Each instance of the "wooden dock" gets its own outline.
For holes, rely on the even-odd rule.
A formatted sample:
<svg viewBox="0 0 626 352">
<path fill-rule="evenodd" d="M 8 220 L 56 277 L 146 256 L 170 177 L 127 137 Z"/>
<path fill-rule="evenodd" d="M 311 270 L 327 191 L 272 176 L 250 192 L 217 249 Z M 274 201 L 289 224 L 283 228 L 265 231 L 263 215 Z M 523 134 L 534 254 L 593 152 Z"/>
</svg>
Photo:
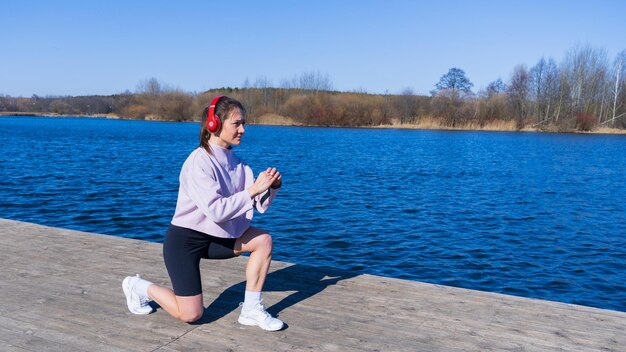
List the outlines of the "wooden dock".
<svg viewBox="0 0 626 352">
<path fill-rule="evenodd" d="M 146 278 L 161 284 L 170 284 L 162 261 L 161 244 L 61 229 L 0 219 L 0 351 L 626 351 L 626 313 L 367 275 L 358 275 L 344 271 L 274 261 L 264 296 L 269 311 L 286 322 L 287 328 L 278 332 L 266 332 L 254 327 L 244 327 L 237 324 L 238 306 L 243 297 L 245 257 L 221 261 L 203 261 L 201 265 L 206 308 L 204 317 L 197 325 L 178 322 L 160 309 L 148 316 L 136 316 L 128 312 L 120 283 L 126 275 L 140 273 Z"/>
</svg>

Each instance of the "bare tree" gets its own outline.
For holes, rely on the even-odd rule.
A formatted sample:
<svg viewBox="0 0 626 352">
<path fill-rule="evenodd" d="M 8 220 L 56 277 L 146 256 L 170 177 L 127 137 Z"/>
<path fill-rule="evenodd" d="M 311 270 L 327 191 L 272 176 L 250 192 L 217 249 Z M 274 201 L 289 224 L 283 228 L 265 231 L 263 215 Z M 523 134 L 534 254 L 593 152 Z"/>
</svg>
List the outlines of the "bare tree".
<svg viewBox="0 0 626 352">
<path fill-rule="evenodd" d="M 441 77 L 439 82 L 436 85 L 436 91 L 441 91 L 446 90 L 450 91 L 454 94 L 471 94 L 471 88 L 473 87 L 473 83 L 466 77 L 465 73 L 462 69 L 456 68 L 451 68 L 448 72 Z"/>
<path fill-rule="evenodd" d="M 270 89 L 272 85 L 270 80 L 265 76 L 260 76 L 256 78 L 254 84 L 254 88 L 256 88 L 260 91 L 261 97 L 261 104 L 265 110 L 269 107 L 270 93 Z"/>
<path fill-rule="evenodd" d="M 605 50 L 593 48 L 589 46 L 581 47 L 577 46 L 566 54 L 562 69 L 570 89 L 570 117 L 578 112 L 582 112 L 599 116 L 603 109 L 602 93 L 606 84 L 606 76 L 608 64 L 608 60 Z"/>
<path fill-rule="evenodd" d="M 243 91 L 242 102 L 246 107 L 246 109 L 249 115 L 254 115 L 254 110 L 253 99 L 251 95 L 251 85 L 248 77 L 246 77 L 244 82 L 243 85 Z"/>
<path fill-rule="evenodd" d="M 163 86 L 156 78 L 154 77 L 140 81 L 137 87 L 137 92 L 139 95 L 139 99 L 141 103 L 146 107 L 149 115 L 157 115 L 159 112 L 159 101 L 161 96 L 165 90 Z"/>
<path fill-rule="evenodd" d="M 558 87 L 559 83 L 558 76 L 558 70 L 556 64 L 552 58 L 549 59 L 541 58 L 536 65 L 531 68 L 529 72 L 530 80 L 530 92 L 534 105 L 534 109 L 537 121 L 534 126 L 540 125 L 549 121 L 550 117 L 558 96 Z"/>
<path fill-rule="evenodd" d="M 399 110 L 401 113 L 400 120 L 401 124 L 408 123 L 415 113 L 416 103 L 415 105 L 414 93 L 413 89 L 409 87 L 403 89 L 399 98 Z"/>
<path fill-rule="evenodd" d="M 473 83 L 465 76 L 465 72 L 461 69 L 457 68 L 451 68 L 448 72 L 441 77 L 439 82 L 435 85 L 436 89 L 430 92 L 434 96 L 431 101 L 432 111 L 438 116 L 442 117 L 453 127 L 457 125 L 463 118 L 466 114 L 461 111 L 463 106 L 463 101 L 472 95 L 472 91 Z"/>
<path fill-rule="evenodd" d="M 519 65 L 515 67 L 512 75 L 510 84 L 508 85 L 507 94 L 517 121 L 517 125 L 518 129 L 522 129 L 525 125 L 529 110 L 529 85 L 530 77 L 528 71 L 524 65 Z"/>
<path fill-rule="evenodd" d="M 556 105 L 558 100 L 559 84 L 559 71 L 557 67 L 556 63 L 551 57 L 546 64 L 545 71 L 543 87 L 544 86 L 543 92 L 544 98 L 542 99 L 543 107 L 543 121 L 548 121 L 553 113 L 554 108 Z"/>
<path fill-rule="evenodd" d="M 137 87 L 137 92 L 141 94 L 145 94 L 156 97 L 162 93 L 162 86 L 160 82 L 155 78 L 154 77 L 140 81 Z"/>
<path fill-rule="evenodd" d="M 529 72 L 530 83 L 530 94 L 532 98 L 534 105 L 534 109 L 537 120 L 537 124 L 539 124 L 541 119 L 541 114 L 542 108 L 544 104 L 545 95 L 543 90 L 546 72 L 546 68 L 547 64 L 546 59 L 542 57 L 537 63 L 536 65 L 531 68 Z"/>
<path fill-rule="evenodd" d="M 614 127 L 615 125 L 615 120 L 625 115 L 626 113 L 618 114 L 618 101 L 620 101 L 620 97 L 625 95 L 624 90 L 626 79 L 625 80 L 626 72 L 626 50 L 622 50 L 617 56 L 614 62 L 613 67 L 613 71 L 612 76 L 614 80 L 614 84 L 612 87 L 611 93 L 613 97 L 612 118 L 605 122 L 611 122 L 611 126 Z"/>
<path fill-rule="evenodd" d="M 506 90 L 506 86 L 503 81 L 499 78 L 498 79 L 488 84 L 485 90 L 487 98 L 490 98 L 494 96 L 505 92 Z"/>
<path fill-rule="evenodd" d="M 332 90 L 332 83 L 328 75 L 329 74 L 323 75 L 318 71 L 307 71 L 298 76 L 293 78 L 293 86 L 301 89 L 305 91 L 310 91 L 316 94 L 320 91 L 328 91 Z"/>
<path fill-rule="evenodd" d="M 476 101 L 477 116 L 479 125 L 484 126 L 486 122 L 492 121 L 498 119 L 503 120 L 507 118 L 506 114 L 507 108 L 505 91 L 506 93 L 506 86 L 502 80 L 499 77 L 497 80 L 490 82 L 484 90 L 480 91 L 478 95 L 480 99 Z"/>
</svg>

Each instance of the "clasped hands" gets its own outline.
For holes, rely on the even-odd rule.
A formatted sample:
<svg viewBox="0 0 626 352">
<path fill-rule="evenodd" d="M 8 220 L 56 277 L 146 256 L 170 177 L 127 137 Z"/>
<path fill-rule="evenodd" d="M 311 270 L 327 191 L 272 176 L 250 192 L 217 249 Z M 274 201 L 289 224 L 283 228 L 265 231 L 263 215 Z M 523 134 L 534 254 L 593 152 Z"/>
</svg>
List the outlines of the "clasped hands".
<svg viewBox="0 0 626 352">
<path fill-rule="evenodd" d="M 274 188 L 279 188 L 282 183 L 282 177 L 279 171 L 275 168 L 268 168 L 264 171 L 260 172 L 254 183 L 248 190 L 251 197 L 261 194 L 271 187 Z"/>
</svg>

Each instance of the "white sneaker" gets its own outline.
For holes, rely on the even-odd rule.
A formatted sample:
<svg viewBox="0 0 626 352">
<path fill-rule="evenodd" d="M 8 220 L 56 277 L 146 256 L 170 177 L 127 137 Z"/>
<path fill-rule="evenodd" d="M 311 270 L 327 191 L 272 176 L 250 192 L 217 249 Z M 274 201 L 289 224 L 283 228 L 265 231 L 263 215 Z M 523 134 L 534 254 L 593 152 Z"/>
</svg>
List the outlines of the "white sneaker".
<svg viewBox="0 0 626 352">
<path fill-rule="evenodd" d="M 252 308 L 247 308 L 241 303 L 240 305 L 242 308 L 238 321 L 242 325 L 254 326 L 254 325 L 258 326 L 264 330 L 269 331 L 275 331 L 279 330 L 283 328 L 284 324 L 281 320 L 274 318 L 266 311 L 264 306 L 260 302 Z"/>
<path fill-rule="evenodd" d="M 141 279 L 138 274 L 135 276 L 129 276 L 124 279 L 122 285 L 123 291 L 126 297 L 128 309 L 129 309 L 131 313 L 142 315 L 150 314 L 152 312 L 152 308 L 149 304 L 149 298 L 141 296 L 135 292 L 135 286 L 137 282 Z"/>
</svg>

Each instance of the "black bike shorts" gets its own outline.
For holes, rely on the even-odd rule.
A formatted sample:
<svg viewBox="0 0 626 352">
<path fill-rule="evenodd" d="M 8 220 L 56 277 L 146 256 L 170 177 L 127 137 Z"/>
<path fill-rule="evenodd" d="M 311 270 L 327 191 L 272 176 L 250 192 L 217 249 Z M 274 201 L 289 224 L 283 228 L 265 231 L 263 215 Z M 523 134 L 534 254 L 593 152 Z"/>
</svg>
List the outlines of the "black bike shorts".
<svg viewBox="0 0 626 352">
<path fill-rule="evenodd" d="M 163 255 L 166 267 L 171 280 L 174 292 L 178 296 L 194 296 L 202 293 L 202 288 L 199 264 L 201 258 L 212 259 L 225 259 L 235 257 L 234 249 L 236 238 L 222 238 L 213 236 L 197 231 L 172 225 L 168 229 L 163 247 Z"/>
</svg>

